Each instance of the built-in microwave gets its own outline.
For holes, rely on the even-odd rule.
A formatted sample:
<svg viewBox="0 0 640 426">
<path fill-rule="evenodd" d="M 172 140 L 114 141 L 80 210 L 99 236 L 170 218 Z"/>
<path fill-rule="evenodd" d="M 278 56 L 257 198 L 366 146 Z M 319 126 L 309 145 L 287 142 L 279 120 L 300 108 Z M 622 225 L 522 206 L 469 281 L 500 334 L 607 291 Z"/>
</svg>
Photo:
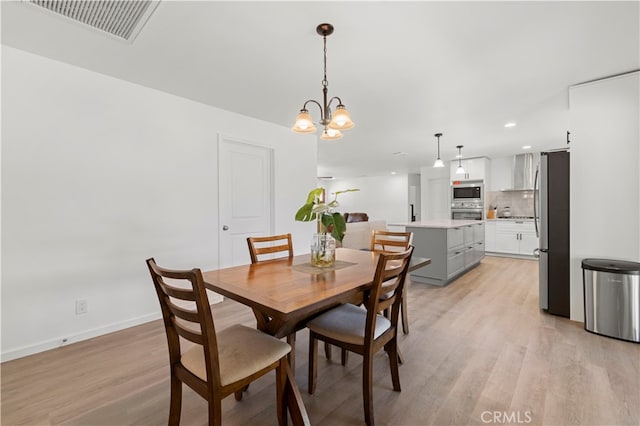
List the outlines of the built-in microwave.
<svg viewBox="0 0 640 426">
<path fill-rule="evenodd" d="M 452 202 L 466 202 L 483 203 L 484 191 L 482 180 L 469 180 L 465 181 L 452 181 Z"/>
</svg>

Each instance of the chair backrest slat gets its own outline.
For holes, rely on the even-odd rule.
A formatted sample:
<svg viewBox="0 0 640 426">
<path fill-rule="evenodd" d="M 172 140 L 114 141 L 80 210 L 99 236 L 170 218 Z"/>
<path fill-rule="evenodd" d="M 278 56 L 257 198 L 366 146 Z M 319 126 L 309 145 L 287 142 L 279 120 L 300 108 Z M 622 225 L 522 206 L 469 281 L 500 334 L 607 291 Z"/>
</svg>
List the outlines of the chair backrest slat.
<svg viewBox="0 0 640 426">
<path fill-rule="evenodd" d="M 264 255 L 269 255 L 282 252 L 287 252 L 287 257 L 292 258 L 294 254 L 293 251 L 291 233 L 264 237 L 248 237 L 247 240 L 252 263 L 257 263 L 261 261 L 259 256 Z"/>
<path fill-rule="evenodd" d="M 174 319 L 173 323 L 176 333 L 180 336 L 194 343 L 204 346 L 205 342 L 202 333 L 189 328 L 178 322 Z"/>
<path fill-rule="evenodd" d="M 181 306 L 169 302 L 168 307 L 172 314 L 177 317 L 183 320 L 200 325 L 200 318 L 196 310 L 187 309 Z"/>
<path fill-rule="evenodd" d="M 168 284 L 161 280 L 160 280 L 159 284 L 161 285 L 163 291 L 166 295 L 170 297 L 175 298 L 182 300 L 191 301 L 195 302 L 195 298 L 193 290 L 189 289 L 179 288 L 174 287 Z"/>
<path fill-rule="evenodd" d="M 215 387 L 221 387 L 218 352 L 214 321 L 200 269 L 184 270 L 170 270 L 158 266 L 153 258 L 146 260 L 161 307 L 169 349 L 170 361 L 173 365 L 180 361 L 182 350 L 180 336 L 187 340 L 203 346 L 207 377 L 214 379 L 208 384 Z M 189 309 L 178 304 L 171 299 L 192 302 L 194 309 Z M 183 286 L 179 287 L 169 284 L 165 279 L 177 280 Z"/>
<path fill-rule="evenodd" d="M 370 251 L 381 252 L 401 252 L 407 250 L 412 241 L 412 232 L 401 232 L 381 230 L 374 229 L 371 234 L 370 247 Z"/>
</svg>

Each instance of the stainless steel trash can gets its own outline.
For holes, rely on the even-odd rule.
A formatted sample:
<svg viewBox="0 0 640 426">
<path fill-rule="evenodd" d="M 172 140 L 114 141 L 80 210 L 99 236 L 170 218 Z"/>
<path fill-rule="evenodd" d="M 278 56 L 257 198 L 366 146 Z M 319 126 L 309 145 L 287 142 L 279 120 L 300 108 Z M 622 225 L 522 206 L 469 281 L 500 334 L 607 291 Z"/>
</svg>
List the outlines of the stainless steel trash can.
<svg viewBox="0 0 640 426">
<path fill-rule="evenodd" d="M 606 259 L 586 259 L 582 260 L 585 315 L 585 330 L 599 334 L 624 340 L 640 343 L 640 263 Z"/>
</svg>

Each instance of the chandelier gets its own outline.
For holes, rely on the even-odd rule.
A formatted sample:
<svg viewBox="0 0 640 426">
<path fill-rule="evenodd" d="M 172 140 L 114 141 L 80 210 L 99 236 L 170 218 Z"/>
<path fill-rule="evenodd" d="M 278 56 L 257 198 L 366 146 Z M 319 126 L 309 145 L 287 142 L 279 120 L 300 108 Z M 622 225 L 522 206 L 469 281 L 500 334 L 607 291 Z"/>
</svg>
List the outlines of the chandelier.
<svg viewBox="0 0 640 426">
<path fill-rule="evenodd" d="M 316 31 L 319 35 L 323 36 L 324 48 L 324 77 L 322 81 L 323 100 L 322 104 L 317 101 L 312 99 L 306 101 L 296 118 L 292 131 L 299 133 L 313 133 L 317 130 L 307 108 L 307 103 L 314 103 L 320 108 L 321 118 L 319 122 L 324 128 L 323 132 L 320 138 L 324 140 L 332 140 L 339 139 L 343 136 L 341 131 L 351 129 L 354 125 L 349 113 L 339 97 L 335 96 L 328 100 L 327 61 L 327 57 L 326 38 L 333 33 L 334 27 L 330 24 L 324 23 L 317 26 Z M 335 100 L 338 102 L 335 111 L 331 112 L 331 103 Z"/>
</svg>

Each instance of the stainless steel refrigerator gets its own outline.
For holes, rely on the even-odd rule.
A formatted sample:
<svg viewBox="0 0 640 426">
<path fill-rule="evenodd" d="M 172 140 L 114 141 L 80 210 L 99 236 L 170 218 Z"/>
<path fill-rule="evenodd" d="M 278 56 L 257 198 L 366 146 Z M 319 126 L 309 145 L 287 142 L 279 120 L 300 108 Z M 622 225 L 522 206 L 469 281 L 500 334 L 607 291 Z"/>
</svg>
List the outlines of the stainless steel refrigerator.
<svg viewBox="0 0 640 426">
<path fill-rule="evenodd" d="M 570 317 L 570 272 L 569 197 L 570 193 L 569 176 L 569 151 L 564 151 L 541 152 L 540 163 L 536 171 L 536 188 L 534 188 L 534 211 L 536 231 L 539 235 L 539 282 L 540 308 L 551 314 L 566 317 Z"/>
</svg>

